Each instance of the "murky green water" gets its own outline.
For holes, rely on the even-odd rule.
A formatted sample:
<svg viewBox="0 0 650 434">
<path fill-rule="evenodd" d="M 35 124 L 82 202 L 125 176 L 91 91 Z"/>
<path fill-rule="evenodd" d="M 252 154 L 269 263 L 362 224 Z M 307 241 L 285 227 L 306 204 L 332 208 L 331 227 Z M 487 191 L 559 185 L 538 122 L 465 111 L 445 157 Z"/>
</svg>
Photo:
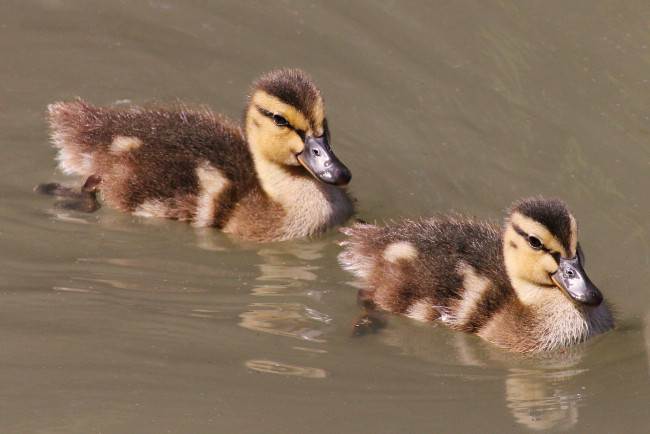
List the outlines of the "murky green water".
<svg viewBox="0 0 650 434">
<path fill-rule="evenodd" d="M 160 0 L 98 4 L 66 0 L 12 1 L 0 3 L 0 430 L 4 432 L 380 432 L 553 430 L 640 432 L 649 426 L 650 276 L 650 8 L 646 2 L 579 1 L 570 3 L 472 2 L 212 2 Z M 553 358 L 523 358 L 503 353 L 473 337 L 394 316 L 380 333 L 351 339 L 351 326 L 357 313 L 355 288 L 336 262 L 338 232 L 314 240 L 255 245 L 172 221 L 154 221 L 125 215 L 105 207 L 90 215 L 60 212 L 49 198 L 33 194 L 33 186 L 43 181 L 79 182 L 56 171 L 44 116 L 47 103 L 80 96 L 99 104 L 182 100 L 204 104 L 239 118 L 250 82 L 262 72 L 283 66 L 300 67 L 311 73 L 325 94 L 335 153 L 353 170 L 352 192 L 358 200 L 359 217 L 370 221 L 425 215 L 450 209 L 499 221 L 511 200 L 537 193 L 566 199 L 578 218 L 590 277 L 618 307 L 619 329 Z"/>
</svg>

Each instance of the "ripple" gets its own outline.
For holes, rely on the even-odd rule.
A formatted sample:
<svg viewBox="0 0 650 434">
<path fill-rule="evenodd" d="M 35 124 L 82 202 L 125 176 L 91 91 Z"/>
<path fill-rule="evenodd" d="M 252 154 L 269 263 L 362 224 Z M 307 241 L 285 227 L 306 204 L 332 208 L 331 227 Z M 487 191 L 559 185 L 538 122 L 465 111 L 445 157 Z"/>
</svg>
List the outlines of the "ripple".
<svg viewBox="0 0 650 434">
<path fill-rule="evenodd" d="M 245 328 L 258 331 L 321 343 L 326 341 L 319 337 L 325 332 L 319 328 L 324 324 L 328 324 L 332 321 L 328 316 L 307 307 L 299 303 L 255 303 L 251 305 L 255 310 L 248 311 L 240 314 L 241 320 L 239 324 Z"/>
<path fill-rule="evenodd" d="M 511 409 L 513 416 L 517 422 L 530 428 L 538 430 L 557 429 L 568 429 L 576 424 L 579 418 L 578 407 L 583 395 L 575 391 L 575 386 L 567 381 L 574 376 L 583 372 L 583 370 L 570 370 L 558 372 L 540 372 L 520 370 L 513 370 L 505 381 L 507 406 Z"/>
<path fill-rule="evenodd" d="M 269 360 L 249 360 L 245 362 L 245 366 L 254 371 L 275 374 L 291 376 L 298 376 L 308 378 L 326 378 L 327 375 L 325 370 L 313 367 L 306 367 L 291 365 Z"/>
</svg>

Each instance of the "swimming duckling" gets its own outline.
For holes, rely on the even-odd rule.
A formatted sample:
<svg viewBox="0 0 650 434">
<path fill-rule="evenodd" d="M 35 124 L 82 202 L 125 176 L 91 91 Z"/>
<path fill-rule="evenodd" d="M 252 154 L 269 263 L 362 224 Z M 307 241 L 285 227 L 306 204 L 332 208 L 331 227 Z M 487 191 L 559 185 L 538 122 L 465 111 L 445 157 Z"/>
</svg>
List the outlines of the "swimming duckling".
<svg viewBox="0 0 650 434">
<path fill-rule="evenodd" d="M 513 203 L 503 230 L 463 217 L 432 218 L 381 227 L 368 224 L 359 224 L 341 230 L 350 238 L 340 243 L 347 248 L 338 256 L 342 266 L 359 277 L 368 288 L 359 291 L 361 305 L 373 305 L 381 309 L 422 321 L 440 320 L 451 328 L 475 334 L 504 349 L 524 353 L 562 349 L 614 328 L 614 320 L 600 292 L 587 276 L 583 268 L 584 258 L 578 242 L 577 221 L 562 201 L 531 198 Z"/>
<path fill-rule="evenodd" d="M 105 201 L 123 211 L 142 216 L 161 217 L 190 221 L 195 226 L 212 226 L 252 241 L 274 241 L 317 234 L 347 221 L 353 215 L 353 205 L 344 188 L 351 179 L 351 172 L 332 152 L 321 92 L 306 74 L 298 70 L 286 69 L 265 74 L 254 82 L 245 117 L 245 129 L 223 116 L 206 111 L 183 108 L 172 110 L 135 107 L 124 111 L 92 106 L 82 100 L 55 103 L 49 106 L 53 142 L 59 149 L 58 158 L 61 169 L 67 173 L 76 173 L 94 180 L 95 191 L 99 190 Z M 57 195 L 64 189 L 45 185 L 39 190 Z"/>
</svg>

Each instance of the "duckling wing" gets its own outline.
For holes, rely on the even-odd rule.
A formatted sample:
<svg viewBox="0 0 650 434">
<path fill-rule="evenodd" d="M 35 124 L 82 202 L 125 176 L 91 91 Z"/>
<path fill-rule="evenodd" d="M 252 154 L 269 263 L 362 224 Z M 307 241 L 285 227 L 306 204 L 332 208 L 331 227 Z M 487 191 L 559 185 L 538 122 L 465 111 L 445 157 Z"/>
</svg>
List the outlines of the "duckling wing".
<svg viewBox="0 0 650 434">
<path fill-rule="evenodd" d="M 448 219 L 428 219 L 381 227 L 367 224 L 357 225 L 341 230 L 349 236 L 342 244 L 347 248 L 338 257 L 343 267 L 357 275 L 367 285 L 375 303 L 383 309 L 393 313 L 401 314 L 420 320 L 429 321 L 439 318 L 455 328 L 471 330 L 481 318 L 497 308 L 499 300 L 508 298 L 510 289 L 505 279 L 505 272 L 501 255 L 501 243 L 498 231 L 490 226 L 468 220 Z"/>
<path fill-rule="evenodd" d="M 220 226 L 241 196 L 257 184 L 251 155 L 240 127 L 228 119 L 205 110 L 132 108 L 122 111 L 93 106 L 81 100 L 72 102 L 62 102 L 50 105 L 49 111 L 53 142 L 60 148 L 58 158 L 62 169 L 68 173 L 77 173 L 85 176 L 98 175 L 102 179 L 100 190 L 105 200 L 118 209 L 142 215 L 190 220 L 199 225 Z"/>
</svg>

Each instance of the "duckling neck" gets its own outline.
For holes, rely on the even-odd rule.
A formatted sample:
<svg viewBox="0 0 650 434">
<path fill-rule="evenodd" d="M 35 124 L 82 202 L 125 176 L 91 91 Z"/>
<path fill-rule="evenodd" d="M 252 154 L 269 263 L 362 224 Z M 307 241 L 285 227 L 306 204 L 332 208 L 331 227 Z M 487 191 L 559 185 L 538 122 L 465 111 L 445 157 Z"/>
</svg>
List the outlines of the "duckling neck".
<svg viewBox="0 0 650 434">
<path fill-rule="evenodd" d="M 280 202 L 286 201 L 287 196 L 291 194 L 292 188 L 296 188 L 303 181 L 305 181 L 308 177 L 303 168 L 299 166 L 292 167 L 271 162 L 253 152 L 256 171 L 258 175 L 262 188 L 267 195 L 274 200 Z"/>
<path fill-rule="evenodd" d="M 584 341 L 596 335 L 611 329 L 614 325 L 611 314 L 605 303 L 596 308 L 579 305 L 570 300 L 558 290 L 552 290 L 556 300 L 549 300 L 543 305 L 530 307 L 535 310 L 538 317 L 538 334 L 540 338 L 540 350 L 552 350 L 564 348 Z"/>
<path fill-rule="evenodd" d="M 277 164 L 264 159 L 253 151 L 254 160 L 261 187 L 271 200 L 281 206 L 285 213 L 284 231 L 295 236 L 304 236 L 322 232 L 334 226 L 342 224 L 350 218 L 353 213 L 353 206 L 346 192 L 342 189 L 321 182 L 312 177 L 302 166 L 289 166 Z"/>
<path fill-rule="evenodd" d="M 539 308 L 539 306 L 544 306 L 546 302 L 546 296 L 556 289 L 558 289 L 554 286 L 546 286 L 533 283 L 525 279 L 510 275 L 510 280 L 520 302 L 525 306 L 533 308 Z"/>
<path fill-rule="evenodd" d="M 524 352 L 558 350 L 584 341 L 593 336 L 614 328 L 614 322 L 608 307 L 604 304 L 596 308 L 579 305 L 570 300 L 556 287 L 537 286 L 529 282 L 515 282 L 520 314 L 501 318 L 512 323 L 508 328 L 516 331 L 512 345 L 519 345 Z"/>
</svg>

